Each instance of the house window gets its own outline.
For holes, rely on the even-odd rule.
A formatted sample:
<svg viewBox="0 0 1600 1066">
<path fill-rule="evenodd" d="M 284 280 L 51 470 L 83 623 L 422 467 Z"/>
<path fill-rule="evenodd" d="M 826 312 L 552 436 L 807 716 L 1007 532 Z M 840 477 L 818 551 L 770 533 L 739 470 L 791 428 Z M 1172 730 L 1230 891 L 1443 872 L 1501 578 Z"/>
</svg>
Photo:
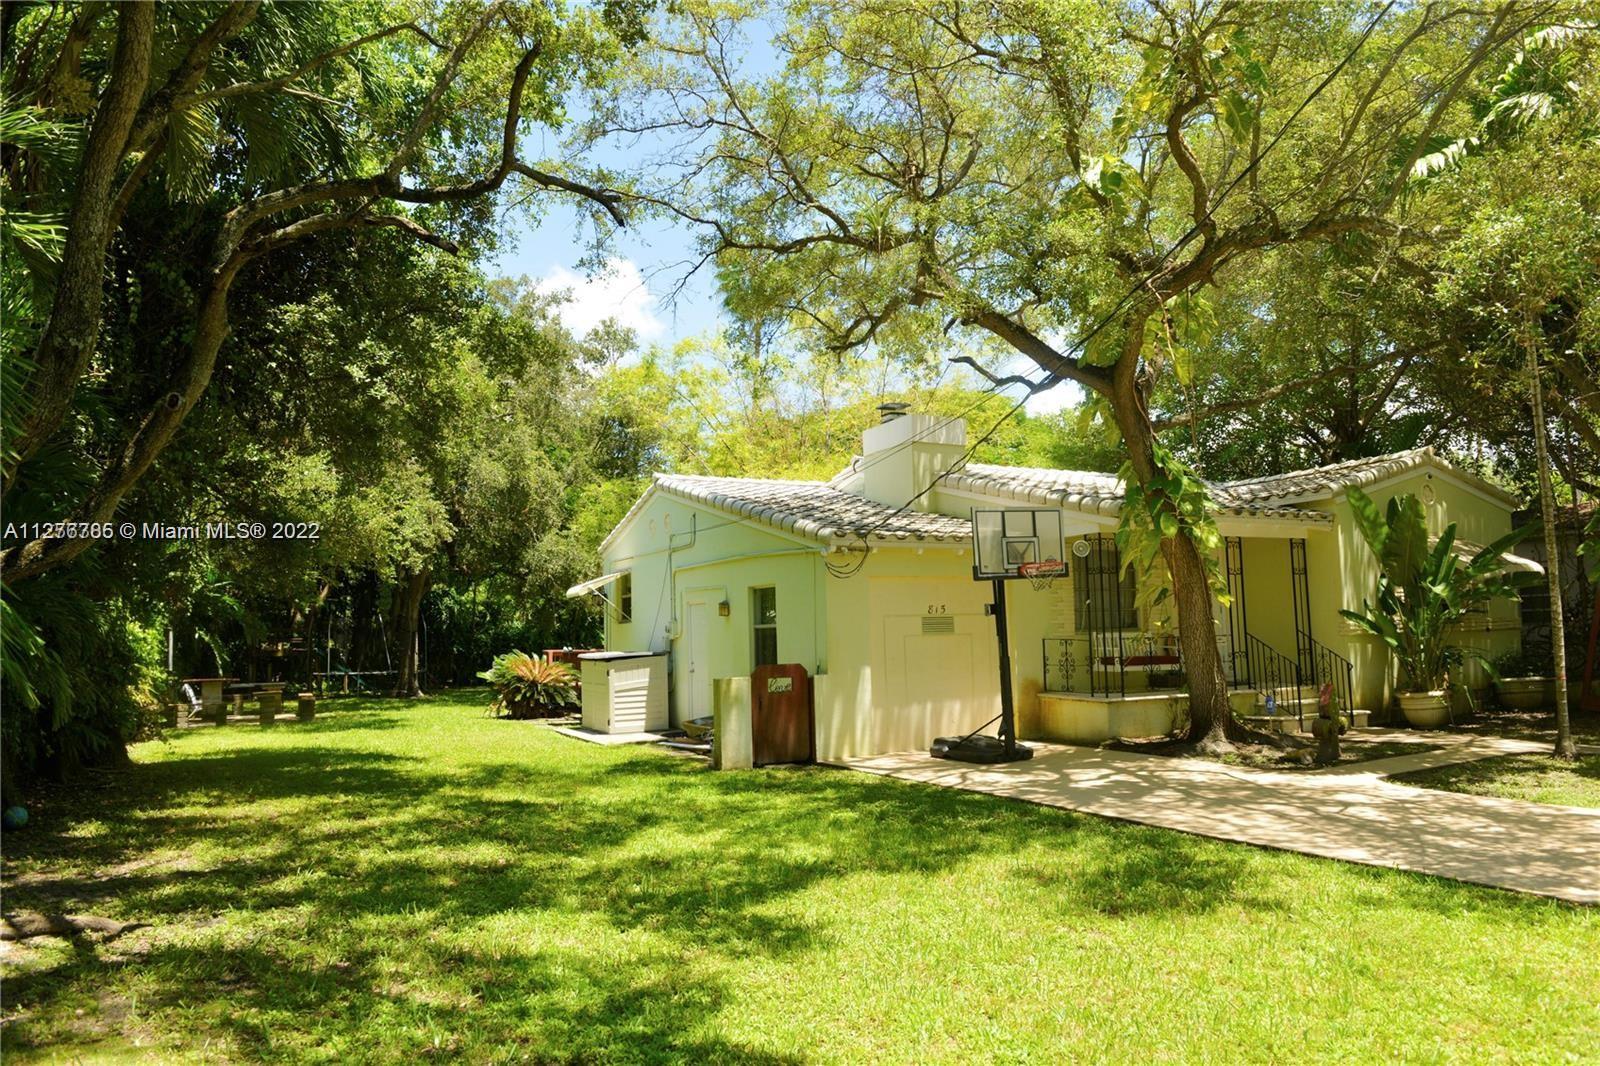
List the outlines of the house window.
<svg viewBox="0 0 1600 1066">
<path fill-rule="evenodd" d="M 778 664 L 777 612 L 775 587 L 752 588 L 752 623 L 755 666 Z"/>
<path fill-rule="evenodd" d="M 617 583 L 615 620 L 619 623 L 626 623 L 631 622 L 632 615 L 633 597 L 631 571 L 621 573 Z"/>
<path fill-rule="evenodd" d="M 1086 540 L 1089 547 L 1088 555 L 1080 558 L 1073 568 L 1075 599 L 1075 629 L 1079 632 L 1137 629 L 1137 580 L 1132 571 L 1122 573 L 1120 556 L 1113 537 L 1093 537 Z"/>
</svg>

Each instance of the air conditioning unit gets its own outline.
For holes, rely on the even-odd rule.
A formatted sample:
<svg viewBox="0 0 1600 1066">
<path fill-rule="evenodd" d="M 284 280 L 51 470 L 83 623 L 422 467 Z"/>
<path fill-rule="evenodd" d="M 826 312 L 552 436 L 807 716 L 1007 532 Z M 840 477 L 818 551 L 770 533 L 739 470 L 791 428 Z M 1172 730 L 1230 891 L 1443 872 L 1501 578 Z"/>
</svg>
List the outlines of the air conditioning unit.
<svg viewBox="0 0 1600 1066">
<path fill-rule="evenodd" d="M 579 656 L 582 687 L 582 723 L 585 728 L 604 733 L 638 733 L 663 731 L 669 727 L 667 657 L 664 653 L 609 651 L 585 653 Z"/>
</svg>

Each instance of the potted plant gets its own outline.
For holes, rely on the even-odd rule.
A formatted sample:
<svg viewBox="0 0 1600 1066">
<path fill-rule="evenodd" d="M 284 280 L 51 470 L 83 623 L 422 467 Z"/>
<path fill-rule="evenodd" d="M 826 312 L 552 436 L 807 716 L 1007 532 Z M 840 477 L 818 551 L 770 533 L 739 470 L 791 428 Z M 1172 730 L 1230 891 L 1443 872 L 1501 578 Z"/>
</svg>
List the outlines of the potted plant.
<svg viewBox="0 0 1600 1066">
<path fill-rule="evenodd" d="M 1494 683 L 1499 701 L 1505 706 L 1517 710 L 1530 710 L 1553 707 L 1557 696 L 1553 665 L 1553 656 L 1549 648 L 1535 649 L 1525 646 L 1517 650 L 1504 653 L 1493 660 Z"/>
<path fill-rule="evenodd" d="M 1423 504 L 1412 493 L 1390 499 L 1385 513 L 1359 489 L 1351 489 L 1347 495 L 1359 530 L 1380 565 L 1374 604 L 1364 600 L 1360 611 L 1341 610 L 1341 614 L 1382 641 L 1399 663 L 1402 687 L 1397 695 L 1403 714 L 1413 727 L 1436 728 L 1450 721 L 1449 689 L 1455 672 L 1466 659 L 1483 656 L 1449 642 L 1449 628 L 1473 608 L 1495 598 L 1509 596 L 1538 577 L 1532 573 L 1507 572 L 1501 555 L 1527 535 L 1527 530 L 1516 530 L 1494 541 L 1464 562 L 1455 554 L 1455 524 L 1450 524 L 1430 547 Z"/>
<path fill-rule="evenodd" d="M 577 686 L 577 674 L 569 665 L 515 650 L 495 657 L 489 670 L 478 673 L 478 677 L 488 682 L 496 689 L 497 694 L 490 710 L 515 719 L 557 716 L 573 703 Z"/>
</svg>

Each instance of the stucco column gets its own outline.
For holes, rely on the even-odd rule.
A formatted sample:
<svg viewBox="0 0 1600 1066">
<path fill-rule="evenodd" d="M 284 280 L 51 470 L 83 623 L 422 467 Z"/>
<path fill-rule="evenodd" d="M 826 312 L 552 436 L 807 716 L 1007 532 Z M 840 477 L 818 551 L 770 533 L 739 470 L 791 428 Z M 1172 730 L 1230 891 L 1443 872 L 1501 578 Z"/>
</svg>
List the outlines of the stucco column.
<svg viewBox="0 0 1600 1066">
<path fill-rule="evenodd" d="M 712 764 L 715 769 L 746 769 L 753 767 L 753 754 L 751 708 L 751 687 L 749 677 L 716 678 L 712 683 L 714 728 Z"/>
</svg>

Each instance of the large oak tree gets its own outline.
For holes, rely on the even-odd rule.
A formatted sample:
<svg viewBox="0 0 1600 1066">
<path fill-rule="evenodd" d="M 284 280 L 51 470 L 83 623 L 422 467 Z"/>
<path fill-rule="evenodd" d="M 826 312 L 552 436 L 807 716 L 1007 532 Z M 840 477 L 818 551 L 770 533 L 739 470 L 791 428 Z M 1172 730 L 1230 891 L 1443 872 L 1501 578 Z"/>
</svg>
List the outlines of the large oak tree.
<svg viewBox="0 0 1600 1066">
<path fill-rule="evenodd" d="M 1018 363 L 1046 382 L 1075 381 L 1107 408 L 1127 447 L 1132 542 L 1142 563 L 1164 562 L 1176 601 L 1191 698 L 1191 741 L 1224 746 L 1234 727 L 1210 604 L 1216 530 L 1205 517 L 1204 488 L 1157 440 L 1150 413 L 1152 384 L 1184 360 L 1185 339 L 1206 328 L 1205 294 L 1277 247 L 1403 235 L 1412 221 L 1402 194 L 1415 161 L 1473 121 L 1460 97 L 1483 65 L 1498 61 L 1530 27 L 1561 16 L 1559 4 L 1240 4 L 1231 0 L 975 4 L 946 0 L 838 3 L 798 0 L 769 8 L 683 3 L 665 61 L 644 72 L 638 106 L 615 115 L 613 130 L 678 129 L 677 172 L 654 189 L 654 202 L 704 228 L 706 256 L 715 259 L 734 310 L 752 317 L 781 315 L 841 352 L 867 345 L 922 352 L 948 330 L 985 336 L 1014 366 L 989 370 L 998 384 Z M 751 35 L 770 36 L 776 71 L 757 78 L 744 73 Z"/>
</svg>

